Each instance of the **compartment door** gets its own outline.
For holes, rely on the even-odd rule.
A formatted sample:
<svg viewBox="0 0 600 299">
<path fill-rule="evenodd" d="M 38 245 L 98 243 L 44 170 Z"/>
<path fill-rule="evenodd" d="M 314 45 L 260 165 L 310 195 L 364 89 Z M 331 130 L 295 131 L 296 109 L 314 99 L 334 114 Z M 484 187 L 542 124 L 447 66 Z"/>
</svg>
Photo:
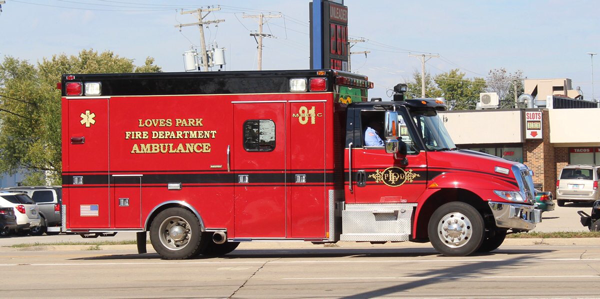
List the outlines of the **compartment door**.
<svg viewBox="0 0 600 299">
<path fill-rule="evenodd" d="M 142 191 L 141 186 L 142 175 L 112 175 L 113 183 L 113 199 L 112 199 L 114 215 L 114 228 L 127 228 L 136 229 L 142 227 L 141 218 Z"/>
<path fill-rule="evenodd" d="M 295 102 L 289 104 L 291 113 L 289 153 L 290 157 L 288 170 L 290 183 L 290 195 L 289 206 L 291 226 L 290 234 L 291 238 L 326 238 L 326 211 L 327 203 L 326 198 L 325 150 L 326 138 L 325 131 L 326 115 L 324 102 Z"/>
<path fill-rule="evenodd" d="M 234 120 L 233 170 L 235 174 L 234 190 L 235 218 L 235 238 L 286 238 L 286 164 L 285 158 L 286 148 L 286 130 L 285 113 L 286 102 L 270 102 L 268 103 L 234 103 Z"/>
<path fill-rule="evenodd" d="M 87 99 L 68 99 L 68 130 L 67 134 L 69 166 L 66 181 L 62 183 L 68 186 L 67 218 L 68 220 L 67 227 L 72 229 L 81 228 L 108 228 L 110 223 L 109 186 L 108 131 L 109 127 L 108 98 Z"/>
</svg>

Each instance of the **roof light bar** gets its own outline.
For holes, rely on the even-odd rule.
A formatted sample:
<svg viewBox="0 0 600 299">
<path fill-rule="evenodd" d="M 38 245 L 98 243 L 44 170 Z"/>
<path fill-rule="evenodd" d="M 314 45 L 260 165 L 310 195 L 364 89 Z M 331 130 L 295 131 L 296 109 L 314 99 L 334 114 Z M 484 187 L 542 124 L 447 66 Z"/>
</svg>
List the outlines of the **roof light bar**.
<svg viewBox="0 0 600 299">
<path fill-rule="evenodd" d="M 86 82 L 85 85 L 85 95 L 88 96 L 97 96 L 101 95 L 101 83 L 99 82 Z"/>
<path fill-rule="evenodd" d="M 83 86 L 81 82 L 67 82 L 66 87 L 66 95 L 69 96 L 81 96 L 83 92 Z"/>
<path fill-rule="evenodd" d="M 307 79 L 305 78 L 293 78 L 295 79 L 290 79 L 290 91 L 293 92 L 306 92 L 307 90 Z"/>
</svg>

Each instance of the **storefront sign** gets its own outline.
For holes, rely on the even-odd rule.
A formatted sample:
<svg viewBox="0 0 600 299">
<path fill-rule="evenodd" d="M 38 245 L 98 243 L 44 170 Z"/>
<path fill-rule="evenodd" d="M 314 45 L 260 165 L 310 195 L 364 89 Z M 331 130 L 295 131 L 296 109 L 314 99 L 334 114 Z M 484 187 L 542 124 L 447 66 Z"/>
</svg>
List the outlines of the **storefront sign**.
<svg viewBox="0 0 600 299">
<path fill-rule="evenodd" d="M 533 112 L 526 112 L 526 139 L 542 139 L 542 112 L 540 111 L 537 111 Z"/>
</svg>

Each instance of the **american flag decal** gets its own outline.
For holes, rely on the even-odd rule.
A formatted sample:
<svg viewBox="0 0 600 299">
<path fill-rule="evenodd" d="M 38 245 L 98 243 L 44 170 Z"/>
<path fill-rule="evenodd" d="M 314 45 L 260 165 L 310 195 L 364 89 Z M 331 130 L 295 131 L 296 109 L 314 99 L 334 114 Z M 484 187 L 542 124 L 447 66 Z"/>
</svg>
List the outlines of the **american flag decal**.
<svg viewBox="0 0 600 299">
<path fill-rule="evenodd" d="M 83 217 L 98 217 L 99 215 L 99 209 L 98 205 L 81 205 L 80 208 L 80 216 Z"/>
</svg>

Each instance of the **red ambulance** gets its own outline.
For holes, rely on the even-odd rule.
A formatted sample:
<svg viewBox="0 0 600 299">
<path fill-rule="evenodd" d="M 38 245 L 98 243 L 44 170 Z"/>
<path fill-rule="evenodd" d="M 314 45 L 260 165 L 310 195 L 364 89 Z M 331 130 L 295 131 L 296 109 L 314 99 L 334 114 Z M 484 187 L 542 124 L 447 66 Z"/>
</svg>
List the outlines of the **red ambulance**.
<svg viewBox="0 0 600 299">
<path fill-rule="evenodd" d="M 62 77 L 63 230 L 85 236 L 111 235 L 117 232 L 137 232 L 142 245 L 148 230 L 153 247 L 162 258 L 173 259 L 223 255 L 233 251 L 240 242 L 263 241 L 307 241 L 317 243 L 334 243 L 338 241 L 393 242 L 406 241 L 429 242 L 443 255 L 461 256 L 494 250 L 501 245 L 507 233 L 531 230 L 541 220 L 539 210 L 534 209 L 535 194 L 531 171 L 524 165 L 481 153 L 457 149 L 436 112 L 446 108 L 443 102 L 430 99 L 404 99 L 399 88 L 394 101 L 367 101 L 368 89 L 374 86 L 365 76 L 330 70 L 299 70 L 295 71 L 263 71 L 126 74 L 69 74 Z M 365 131 L 370 124 L 384 128 L 378 134 L 384 145 L 370 146 L 365 145 Z"/>
</svg>

